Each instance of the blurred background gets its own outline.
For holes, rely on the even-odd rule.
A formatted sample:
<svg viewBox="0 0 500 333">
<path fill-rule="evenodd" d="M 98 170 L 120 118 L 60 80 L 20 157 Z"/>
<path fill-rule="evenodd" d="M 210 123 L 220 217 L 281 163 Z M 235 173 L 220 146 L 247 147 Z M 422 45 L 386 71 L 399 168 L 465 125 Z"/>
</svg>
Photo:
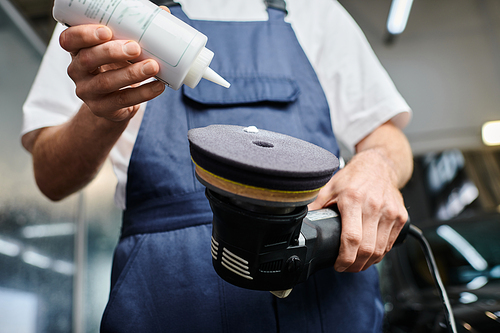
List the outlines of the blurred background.
<svg viewBox="0 0 500 333">
<path fill-rule="evenodd" d="M 413 223 L 427 230 L 431 239 L 436 238 L 437 256 L 443 255 L 443 263 L 454 255 L 459 259 L 443 268 L 449 288 L 462 288 L 457 294 L 456 305 L 479 304 L 480 298 L 474 292 L 487 285 L 486 302 L 492 309 L 481 312 L 500 325 L 500 289 L 492 287 L 500 276 L 500 246 L 496 240 L 500 238 L 500 152 L 498 147 L 485 145 L 482 128 L 485 123 L 500 120 L 500 2 L 493 0 L 412 0 L 340 0 L 341 4 L 348 10 L 363 30 L 374 50 L 414 112 L 413 120 L 405 130 L 415 155 L 415 174 L 403 192 Z M 111 262 L 114 247 L 118 240 L 121 212 L 114 206 L 113 195 L 116 182 L 111 167 L 107 163 L 99 175 L 84 191 L 58 203 L 52 203 L 42 196 L 34 183 L 30 156 L 21 146 L 19 137 L 22 121 L 22 105 L 28 93 L 55 23 L 51 16 L 52 0 L 0 0 L 0 143 L 0 332 L 94 332 L 98 330 L 101 315 L 108 297 Z M 415 317 L 426 303 L 424 299 L 416 299 L 408 296 L 410 292 L 433 287 L 425 284 L 426 277 L 408 277 L 420 274 L 406 267 L 395 269 L 404 254 L 419 261 L 409 241 L 405 249 L 399 251 L 399 257 L 381 266 L 382 284 L 388 319 L 394 318 L 386 330 L 393 332 L 412 332 L 417 325 L 397 325 L 409 314 L 426 324 L 421 332 L 430 332 L 442 319 L 429 316 Z M 481 244 L 490 252 L 481 256 L 487 263 L 485 267 L 473 265 L 448 236 L 440 236 L 439 227 L 444 225 L 460 232 L 468 245 Z M 394 11 L 397 23 L 388 26 L 391 7 L 399 3 L 402 7 Z M 461 301 L 465 291 L 476 296 L 476 301 Z M 486 278 L 482 286 L 468 284 L 478 277 Z M 392 283 L 393 279 L 416 282 L 411 286 Z M 461 327 L 471 326 L 472 319 L 460 319 Z M 395 308 L 406 310 L 394 316 Z M 500 128 L 489 127 L 498 135 Z"/>
</svg>

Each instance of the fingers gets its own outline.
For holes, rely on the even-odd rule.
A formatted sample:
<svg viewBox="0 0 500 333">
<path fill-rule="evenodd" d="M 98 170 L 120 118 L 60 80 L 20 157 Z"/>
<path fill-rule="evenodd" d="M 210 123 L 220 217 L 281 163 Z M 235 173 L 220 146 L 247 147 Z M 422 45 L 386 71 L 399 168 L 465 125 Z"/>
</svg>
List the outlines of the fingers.
<svg viewBox="0 0 500 333">
<path fill-rule="evenodd" d="M 145 61 L 134 64 L 115 70 L 110 70 L 97 74 L 90 74 L 84 75 L 80 73 L 74 74 L 72 69 L 68 69 L 70 77 L 76 82 L 78 82 L 76 92 L 78 97 L 79 97 L 83 100 L 95 98 L 96 96 L 109 94 L 126 87 L 146 80 L 152 77 L 158 73 L 159 67 L 156 61 L 152 60 L 145 60 Z"/>
<path fill-rule="evenodd" d="M 330 202 L 329 191 L 328 191 L 326 187 L 322 188 L 318 194 L 317 198 L 314 201 L 308 205 L 308 209 L 311 210 L 315 210 L 323 208 L 328 206 Z"/>
<path fill-rule="evenodd" d="M 394 179 L 394 170 L 384 157 L 377 153 L 369 150 L 357 153 L 347 165 L 333 176 L 326 186 L 321 189 L 316 200 L 308 206 L 312 210 L 336 204 L 342 218 L 342 228 L 339 252 L 334 268 L 340 272 L 358 272 L 366 269 L 373 264 L 381 261 L 384 256 L 391 248 L 408 217 L 404 204 L 403 198 Z"/>
<path fill-rule="evenodd" d="M 335 190 L 337 182 L 338 177 L 334 176 L 328 182 L 323 188 L 321 188 L 316 199 L 308 205 L 308 210 L 315 210 L 330 206 L 336 203 L 337 197 Z"/>
<path fill-rule="evenodd" d="M 150 100 L 162 93 L 166 86 L 160 82 L 152 82 L 141 85 L 141 83 L 155 76 L 160 70 L 158 63 L 151 59 L 130 63 L 141 55 L 142 51 L 138 43 L 124 40 L 113 40 L 111 30 L 105 26 L 95 25 L 83 25 L 68 28 L 61 34 L 60 41 L 62 47 L 72 54 L 72 60 L 68 68 L 68 74 L 75 83 L 76 87 L 76 94 L 96 116 L 115 121 L 127 120 L 134 115 L 138 108 L 138 104 Z"/>
<path fill-rule="evenodd" d="M 388 214 L 388 206 L 392 204 L 386 200 L 382 201 L 372 197 L 365 200 L 363 207 L 363 240 L 357 255 L 357 259 L 354 265 L 351 266 L 349 271 L 357 272 L 367 268 L 376 261 L 381 260 L 384 255 L 385 255 L 390 232 L 393 224 L 393 217 Z"/>
<path fill-rule="evenodd" d="M 81 25 L 77 26 L 71 27 L 62 32 L 59 39 L 61 47 L 71 53 L 76 53 L 82 49 L 98 45 L 111 40 L 112 36 L 112 31 L 108 27 L 99 25 Z"/>
<path fill-rule="evenodd" d="M 408 212 L 404 206 L 400 206 L 402 207 L 402 209 L 400 208 L 399 212 L 394 221 L 394 223 L 393 227 L 390 232 L 388 243 L 388 247 L 386 249 L 386 253 L 392 249 L 392 247 L 399 236 L 400 233 L 404 227 L 409 218 Z"/>
<path fill-rule="evenodd" d="M 164 84 L 158 81 L 154 81 L 134 88 L 128 88 L 120 90 L 109 95 L 102 99 L 96 99 L 86 103 L 95 115 L 114 121 L 121 121 L 130 118 L 137 110 L 132 108 L 143 102 L 151 99 L 157 96 L 163 92 L 165 88 Z"/>
<path fill-rule="evenodd" d="M 390 251 L 408 217 L 406 210 L 403 206 L 396 205 L 392 203 L 379 207 L 374 210 L 363 208 L 359 205 L 354 207 L 348 208 L 343 207 L 341 203 L 337 203 L 342 217 L 342 224 L 341 245 L 339 251 L 339 255 L 335 264 L 335 269 L 340 272 L 358 272 L 366 269 L 372 265 L 381 261 L 387 252 Z"/>
<path fill-rule="evenodd" d="M 342 227 L 340 243 L 339 254 L 334 266 L 335 270 L 339 272 L 349 271 L 350 267 L 355 263 L 358 256 L 358 252 L 363 239 L 362 213 L 359 206 L 356 207 L 348 203 L 341 201 L 337 205 L 342 218 Z"/>
<path fill-rule="evenodd" d="M 116 121 L 124 117 L 116 117 L 117 111 L 152 99 L 162 93 L 165 88 L 164 84 L 158 81 L 133 87 L 128 87 L 134 84 L 145 81 L 158 73 L 159 67 L 156 61 L 152 60 L 147 60 L 118 69 L 106 71 L 97 75 L 88 74 L 88 78 L 80 77 L 75 79 L 76 75 L 69 74 L 77 82 L 76 91 L 76 95 L 86 103 L 94 114 L 100 117 Z"/>
<path fill-rule="evenodd" d="M 357 266 L 350 268 L 354 271 L 358 271 L 365 270 L 372 265 L 376 263 L 380 262 L 385 255 L 392 247 L 392 243 L 389 245 L 389 237 L 393 228 L 394 224 L 393 220 L 389 218 L 382 217 L 381 220 L 376 222 L 377 229 L 374 232 L 375 235 L 371 243 L 371 246 L 366 248 L 364 252 L 360 251 L 365 262 L 359 262 Z"/>
<path fill-rule="evenodd" d="M 127 61 L 137 58 L 141 52 L 141 48 L 137 43 L 130 41 L 111 41 L 89 48 L 82 49 L 77 53 L 73 55 L 73 59 L 68 68 L 68 74 L 75 82 L 88 77 L 99 72 L 101 66 L 113 64 L 113 65 L 105 67 L 109 69 L 114 68 L 125 67 L 128 65 Z M 135 82 L 128 82 L 128 84 L 137 83 Z"/>
</svg>

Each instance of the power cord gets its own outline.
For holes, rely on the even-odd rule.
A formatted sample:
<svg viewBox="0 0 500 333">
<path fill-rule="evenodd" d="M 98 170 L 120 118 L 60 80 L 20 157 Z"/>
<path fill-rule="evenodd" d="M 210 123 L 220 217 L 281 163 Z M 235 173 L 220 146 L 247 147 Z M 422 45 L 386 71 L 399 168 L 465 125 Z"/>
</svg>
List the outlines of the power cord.
<svg viewBox="0 0 500 333">
<path fill-rule="evenodd" d="M 438 288 L 439 294 L 443 304 L 445 317 L 450 332 L 455 333 L 457 332 L 456 325 L 449 299 L 443 284 L 430 246 L 428 242 L 424 236 L 422 231 L 418 228 L 411 224 L 408 233 L 417 239 L 424 253 L 429 269 L 434 280 Z"/>
</svg>

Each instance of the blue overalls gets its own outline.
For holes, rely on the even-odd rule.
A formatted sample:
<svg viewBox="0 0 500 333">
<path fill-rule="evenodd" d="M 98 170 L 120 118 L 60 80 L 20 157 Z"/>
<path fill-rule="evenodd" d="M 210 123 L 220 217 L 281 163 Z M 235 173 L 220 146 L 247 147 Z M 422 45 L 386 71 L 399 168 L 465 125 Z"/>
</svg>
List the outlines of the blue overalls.
<svg viewBox="0 0 500 333">
<path fill-rule="evenodd" d="M 254 125 L 260 128 L 290 135 L 324 147 L 338 156 L 338 148 L 332 131 L 327 101 L 314 71 L 300 46 L 290 25 L 284 21 L 285 11 L 268 8 L 269 20 L 262 22 L 219 22 L 190 20 L 178 5 L 170 8 L 173 14 L 207 35 L 209 39 L 207 47 L 216 54 L 210 66 L 232 84 L 229 90 L 204 80 L 194 90 L 184 86 L 178 91 L 167 89 L 162 95 L 148 103 L 132 155 L 128 172 L 127 195 L 127 209 L 124 213 L 121 239 L 116 249 L 113 263 L 111 293 L 101 324 L 103 332 L 313 332 L 380 332 L 382 324 L 383 312 L 375 267 L 356 274 L 336 272 L 332 269 L 325 269 L 312 276 L 306 283 L 296 286 L 288 299 L 277 299 L 268 292 L 247 290 L 230 285 L 217 276 L 212 266 L 210 248 L 212 214 L 202 186 L 196 179 L 188 148 L 187 130 L 212 124 Z"/>
</svg>

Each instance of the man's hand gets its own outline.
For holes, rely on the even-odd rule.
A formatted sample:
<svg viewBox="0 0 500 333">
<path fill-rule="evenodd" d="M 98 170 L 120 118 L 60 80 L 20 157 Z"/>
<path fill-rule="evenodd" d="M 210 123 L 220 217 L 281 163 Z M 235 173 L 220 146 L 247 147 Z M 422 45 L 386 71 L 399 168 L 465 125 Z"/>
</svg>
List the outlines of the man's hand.
<svg viewBox="0 0 500 333">
<path fill-rule="evenodd" d="M 141 54 L 141 48 L 135 41 L 113 40 L 111 30 L 105 26 L 97 25 L 82 25 L 68 28 L 60 35 L 60 45 L 71 54 L 72 60 L 68 68 L 68 73 L 76 85 L 76 93 L 84 102 L 80 109 L 70 120 L 60 125 L 38 129 L 24 135 L 22 139 L 23 146 L 32 153 L 33 159 L 35 178 L 39 188 L 51 200 L 60 200 L 86 186 L 95 176 L 111 150 L 139 108 L 139 104 L 158 96 L 165 88 L 163 83 L 155 81 L 140 85 L 143 81 L 151 78 L 159 72 L 159 64 L 153 60 L 136 61 Z"/>
<path fill-rule="evenodd" d="M 81 25 L 68 28 L 60 35 L 60 45 L 72 55 L 72 61 L 68 68 L 68 74 L 75 83 L 77 96 L 82 99 L 94 115 L 108 120 L 120 122 L 129 120 L 137 111 L 140 103 L 150 100 L 162 93 L 165 88 L 163 83 L 155 81 L 140 85 L 140 83 L 155 76 L 159 70 L 159 66 L 156 61 L 149 59 L 131 63 L 141 55 L 141 48 L 136 42 L 124 40 L 112 40 L 112 32 L 108 27 L 97 25 Z"/>
<path fill-rule="evenodd" d="M 379 262 L 392 247 L 407 219 L 408 215 L 399 188 L 403 186 L 412 174 L 412 157 L 409 145 L 403 133 L 389 121 L 377 129 L 357 145 L 358 152 L 348 164 L 334 176 L 320 192 L 317 199 L 309 205 L 309 209 L 313 210 L 336 204 L 342 217 L 342 229 L 339 255 L 335 264 L 335 269 L 340 272 L 358 272 L 366 269 L 373 264 Z"/>
</svg>

